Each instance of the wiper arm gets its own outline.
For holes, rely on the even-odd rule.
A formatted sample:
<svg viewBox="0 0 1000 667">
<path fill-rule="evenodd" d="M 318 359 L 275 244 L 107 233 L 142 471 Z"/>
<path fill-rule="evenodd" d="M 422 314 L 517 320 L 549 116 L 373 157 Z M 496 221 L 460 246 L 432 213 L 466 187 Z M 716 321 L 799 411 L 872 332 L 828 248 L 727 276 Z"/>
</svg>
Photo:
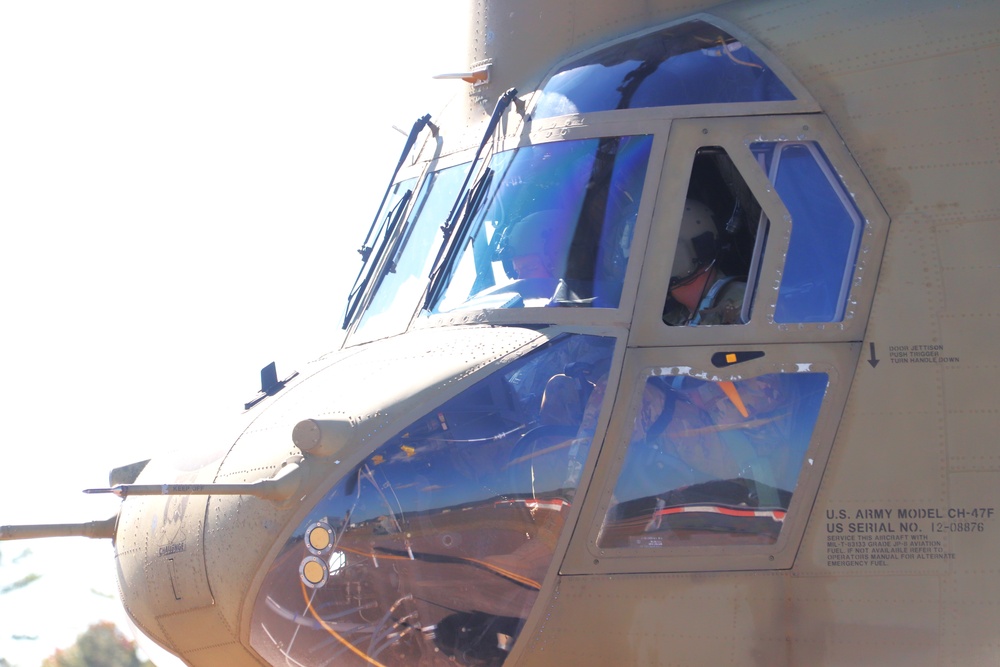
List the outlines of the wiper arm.
<svg viewBox="0 0 1000 667">
<path fill-rule="evenodd" d="M 349 297 L 342 328 L 346 329 L 357 311 L 367 287 L 371 282 L 374 272 L 374 264 L 366 274 L 364 270 L 364 264 Z M 386 248 L 405 211 L 412 196 L 412 190 L 407 190 L 393 209 L 387 215 L 386 227 L 376 258 L 383 256 Z M 364 272 L 365 278 L 359 281 Z"/>
<path fill-rule="evenodd" d="M 445 223 L 441 228 L 444 233 L 442 242 L 430 273 L 430 284 L 423 308 L 428 308 L 437 298 L 442 287 L 442 277 L 446 272 L 441 269 L 450 264 L 456 246 L 455 241 L 461 234 L 454 234 L 456 213 L 465 205 L 465 213 L 458 226 L 462 228 L 466 227 L 472 211 L 481 203 L 481 197 L 485 190 L 481 186 L 490 170 L 474 186 L 475 193 L 471 196 L 467 186 L 476 168 L 480 157 L 485 147 L 493 137 L 502 115 L 516 98 L 517 92 L 516 88 L 509 88 L 498 100 L 491 116 L 482 140 L 472 160 L 458 195 Z"/>
<path fill-rule="evenodd" d="M 418 135 L 430 121 L 430 115 L 427 114 L 415 121 L 408 136 L 396 166 L 389 180 L 389 183 L 377 210 L 376 215 L 362 245 L 358 252 L 363 256 L 363 261 L 367 261 L 372 249 L 368 244 L 371 238 L 372 233 L 378 221 L 378 215 L 385 203 L 390 193 L 395 182 L 396 177 L 404 162 L 416 141 Z"/>
<path fill-rule="evenodd" d="M 348 301 L 343 328 L 347 327 L 356 310 L 360 297 L 364 291 L 364 283 L 368 282 L 369 276 L 362 280 L 367 263 L 374 248 L 368 243 L 373 243 L 372 236 L 376 229 L 381 211 L 386 202 L 393 187 L 398 173 L 417 140 L 418 135 L 430 122 L 430 114 L 426 114 L 415 121 L 407 138 L 396 166 L 393 171 L 382 199 L 376 211 L 375 217 L 358 252 L 362 257 L 362 264 L 348 297 Z"/>
</svg>

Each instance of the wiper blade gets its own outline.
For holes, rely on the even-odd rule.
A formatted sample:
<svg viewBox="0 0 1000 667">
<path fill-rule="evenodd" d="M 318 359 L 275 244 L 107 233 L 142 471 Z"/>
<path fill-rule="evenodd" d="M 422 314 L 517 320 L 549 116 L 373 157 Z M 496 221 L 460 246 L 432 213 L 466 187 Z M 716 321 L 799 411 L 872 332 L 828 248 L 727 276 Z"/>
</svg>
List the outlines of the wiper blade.
<svg viewBox="0 0 1000 667">
<path fill-rule="evenodd" d="M 462 211 L 462 216 L 454 227 L 453 237 L 458 240 L 466 237 L 473 219 L 480 210 L 485 201 L 493 180 L 494 172 L 492 168 L 487 167 L 483 174 L 476 181 L 467 193 Z M 460 253 L 456 250 L 460 245 L 456 242 L 450 248 L 439 265 L 434 270 L 431 275 L 431 285 L 423 308 L 429 308 L 431 303 L 436 301 L 444 287 L 445 282 L 441 277 L 449 274 Z"/>
<path fill-rule="evenodd" d="M 368 286 L 371 283 L 377 261 L 366 273 L 364 264 L 349 297 L 342 328 L 346 329 L 356 313 Z M 386 248 L 392 237 L 412 196 L 412 190 L 407 190 L 394 207 L 387 215 L 385 229 L 380 246 L 376 254 L 376 258 L 383 256 Z M 364 279 L 360 280 L 363 273 Z"/>
<path fill-rule="evenodd" d="M 361 296 L 364 292 L 364 286 L 370 278 L 370 274 L 363 279 L 368 261 L 374 248 L 370 243 L 374 244 L 372 237 L 374 232 L 377 239 L 378 234 L 375 230 L 379 220 L 380 215 L 394 185 L 398 173 L 417 140 L 420 133 L 430 122 L 431 114 L 426 114 L 415 121 L 408 135 L 396 166 L 392 173 L 382 199 L 376 211 L 375 217 L 358 252 L 362 257 L 362 265 L 349 294 L 343 327 L 347 327 L 356 310 Z M 386 247 L 383 240 L 382 248 Z"/>
<path fill-rule="evenodd" d="M 473 173 L 476 169 L 482 152 L 494 135 L 504 112 L 516 98 L 517 92 L 516 88 L 509 88 L 498 100 L 491 116 L 482 140 L 471 162 L 467 173 L 455 202 L 442 229 L 444 233 L 442 242 L 430 273 L 430 284 L 423 307 L 427 309 L 437 298 L 442 288 L 442 276 L 446 274 L 443 268 L 451 264 L 456 246 L 455 240 L 461 234 L 454 234 L 456 213 L 464 209 L 465 213 L 460 219 L 458 226 L 464 230 L 473 211 L 477 208 L 486 189 L 481 187 L 491 173 L 489 168 L 474 185 L 471 193 L 468 186 Z"/>
</svg>

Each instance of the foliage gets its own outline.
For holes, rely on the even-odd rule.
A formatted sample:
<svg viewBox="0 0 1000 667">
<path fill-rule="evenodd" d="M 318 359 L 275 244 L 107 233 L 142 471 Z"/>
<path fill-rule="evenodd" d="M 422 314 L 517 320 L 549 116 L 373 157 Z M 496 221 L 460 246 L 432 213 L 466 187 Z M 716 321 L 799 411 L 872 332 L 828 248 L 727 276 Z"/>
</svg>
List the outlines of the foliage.
<svg viewBox="0 0 1000 667">
<path fill-rule="evenodd" d="M 0 585 L 0 596 L 25 587 L 37 580 L 40 579 L 41 575 L 31 573 L 9 584 Z M 12 559 L 8 559 L 8 564 L 16 564 L 21 560 L 31 555 L 30 549 L 26 549 L 17 556 Z M 10 636 L 14 639 L 34 640 L 36 637 L 25 635 L 19 635 L 15 634 Z M 0 667 L 16 667 L 4 658 L 0 657 Z M 3 555 L 0 552 L 0 566 L 4 565 Z M 10 631 L 7 627 L 3 631 Z"/>
<path fill-rule="evenodd" d="M 103 621 L 90 626 L 87 631 L 80 635 L 74 645 L 66 649 L 57 651 L 42 663 L 42 667 L 154 667 L 150 661 L 140 661 L 136 653 L 136 644 L 124 636 L 113 623 Z"/>
<path fill-rule="evenodd" d="M 42 575 L 33 574 L 29 574 L 10 584 L 0 587 L 0 595 L 5 594 L 24 587 L 39 579 Z"/>
</svg>

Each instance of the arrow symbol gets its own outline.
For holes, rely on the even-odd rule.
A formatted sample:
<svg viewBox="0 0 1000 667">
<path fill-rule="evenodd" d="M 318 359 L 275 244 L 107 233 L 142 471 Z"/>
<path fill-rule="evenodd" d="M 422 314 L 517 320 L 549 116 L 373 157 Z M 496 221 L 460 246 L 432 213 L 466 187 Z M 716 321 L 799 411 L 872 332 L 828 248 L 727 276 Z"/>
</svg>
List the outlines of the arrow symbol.
<svg viewBox="0 0 1000 667">
<path fill-rule="evenodd" d="M 880 360 L 876 358 L 875 346 L 875 342 L 870 342 L 870 358 L 867 362 L 874 368 L 877 366 Z"/>
</svg>

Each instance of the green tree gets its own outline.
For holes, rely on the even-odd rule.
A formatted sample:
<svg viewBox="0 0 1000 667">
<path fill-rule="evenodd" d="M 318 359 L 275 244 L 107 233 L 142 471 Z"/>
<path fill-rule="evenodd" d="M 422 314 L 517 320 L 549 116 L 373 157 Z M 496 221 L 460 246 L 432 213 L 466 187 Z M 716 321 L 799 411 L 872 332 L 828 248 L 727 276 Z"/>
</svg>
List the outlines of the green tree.
<svg viewBox="0 0 1000 667">
<path fill-rule="evenodd" d="M 16 581 L 4 585 L 0 585 L 0 595 L 6 594 L 24 587 L 39 579 L 41 576 L 33 573 L 27 575 Z M 18 556 L 10 562 L 15 563 L 31 555 L 30 549 L 26 549 Z M 0 553 L 0 566 L 3 566 L 3 560 L 2 553 Z M 4 667 L 1 663 L 0 667 Z"/>
<path fill-rule="evenodd" d="M 15 581 L 7 583 L 0 583 L 0 595 L 4 595 L 20 589 L 29 585 L 40 578 L 40 575 L 31 573 Z M 26 549 L 8 562 L 15 564 L 31 555 L 30 549 Z M 0 667 L 16 667 L 4 658 L 0 656 Z M 36 638 L 24 635 L 12 634 L 13 639 L 26 639 L 31 640 Z M 0 552 L 0 568 L 6 564 L 3 559 L 3 554 Z M 2 631 L 9 632 L 11 628 L 3 628 Z"/>
<path fill-rule="evenodd" d="M 154 667 L 150 661 L 140 661 L 137 655 L 135 643 L 123 635 L 112 622 L 103 621 L 90 626 L 83 634 L 79 635 L 75 644 L 65 650 L 58 650 L 42 663 L 42 667 Z"/>
</svg>

